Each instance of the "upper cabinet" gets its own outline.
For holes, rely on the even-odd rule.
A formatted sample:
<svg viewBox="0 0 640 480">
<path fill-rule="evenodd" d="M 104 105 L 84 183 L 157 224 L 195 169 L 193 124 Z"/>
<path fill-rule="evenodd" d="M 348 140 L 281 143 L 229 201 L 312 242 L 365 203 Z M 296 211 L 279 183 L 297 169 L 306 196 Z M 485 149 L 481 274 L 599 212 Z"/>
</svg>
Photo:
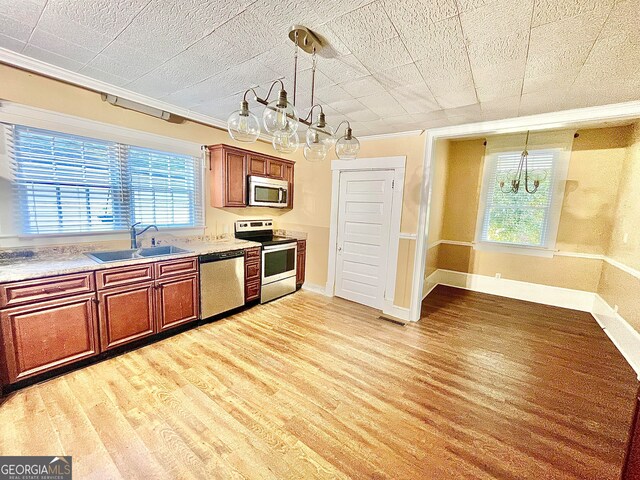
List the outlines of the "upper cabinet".
<svg viewBox="0 0 640 480">
<path fill-rule="evenodd" d="M 221 144 L 209 146 L 211 179 L 210 185 L 211 191 L 211 204 L 215 207 L 247 207 L 247 177 L 251 175 L 268 177 L 287 181 L 289 191 L 287 208 L 293 208 L 294 162 L 230 146 Z"/>
</svg>

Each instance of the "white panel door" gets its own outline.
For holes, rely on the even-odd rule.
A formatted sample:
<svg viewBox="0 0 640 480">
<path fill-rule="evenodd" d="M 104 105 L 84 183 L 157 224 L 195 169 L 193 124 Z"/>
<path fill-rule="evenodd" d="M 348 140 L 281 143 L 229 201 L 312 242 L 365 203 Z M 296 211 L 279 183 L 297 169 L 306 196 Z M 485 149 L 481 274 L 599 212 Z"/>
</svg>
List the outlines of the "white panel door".
<svg viewBox="0 0 640 480">
<path fill-rule="evenodd" d="M 393 194 L 393 181 L 394 173 L 391 169 L 379 171 L 354 171 L 340 173 L 336 267 L 335 295 L 350 300 L 379 309 L 382 309 L 385 290 Z"/>
</svg>

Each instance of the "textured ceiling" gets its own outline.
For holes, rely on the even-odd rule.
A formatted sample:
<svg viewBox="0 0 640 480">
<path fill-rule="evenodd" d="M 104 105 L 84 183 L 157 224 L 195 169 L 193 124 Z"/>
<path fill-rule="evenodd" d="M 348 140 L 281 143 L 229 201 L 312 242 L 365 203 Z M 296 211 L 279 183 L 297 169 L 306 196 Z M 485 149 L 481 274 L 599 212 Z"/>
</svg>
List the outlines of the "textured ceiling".
<svg viewBox="0 0 640 480">
<path fill-rule="evenodd" d="M 223 120 L 237 107 L 242 91 L 251 85 L 265 89 L 273 79 L 283 78 L 291 93 L 294 49 L 286 34 L 292 24 L 301 24 L 316 30 L 330 45 L 318 57 L 317 98 L 324 106 L 330 124 L 349 118 L 357 135 L 397 132 L 640 99 L 640 0 L 257 0 L 0 0 L 0 46 L 38 59 L 185 108 Z M 301 52 L 297 105 L 303 115 L 310 102 L 310 56 Z"/>
</svg>

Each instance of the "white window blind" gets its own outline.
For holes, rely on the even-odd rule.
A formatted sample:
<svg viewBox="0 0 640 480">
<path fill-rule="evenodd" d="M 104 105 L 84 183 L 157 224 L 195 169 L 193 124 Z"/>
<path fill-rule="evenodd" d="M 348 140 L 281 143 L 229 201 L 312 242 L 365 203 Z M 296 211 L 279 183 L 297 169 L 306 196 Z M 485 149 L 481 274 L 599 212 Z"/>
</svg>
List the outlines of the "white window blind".
<svg viewBox="0 0 640 480">
<path fill-rule="evenodd" d="M 550 213 L 554 195 L 554 167 L 559 151 L 550 149 L 548 150 L 529 150 L 528 167 L 529 172 L 544 172 L 545 177 L 534 194 L 526 193 L 523 174 L 518 194 L 511 192 L 507 173 L 516 171 L 521 158 L 521 151 L 496 153 L 488 158 L 484 206 L 484 212 L 479 241 L 534 247 L 545 247 L 548 242 Z M 500 184 L 501 180 L 506 182 L 501 190 Z M 530 177 L 529 184 L 533 188 L 533 181 Z"/>
<path fill-rule="evenodd" d="M 194 227 L 203 225 L 202 178 L 199 158 L 126 145 L 118 143 L 17 125 L 5 126 L 9 159 L 11 166 L 17 217 L 16 224 L 22 234 L 60 234 L 126 230 L 133 222 L 153 223 L 163 227 Z"/>
</svg>

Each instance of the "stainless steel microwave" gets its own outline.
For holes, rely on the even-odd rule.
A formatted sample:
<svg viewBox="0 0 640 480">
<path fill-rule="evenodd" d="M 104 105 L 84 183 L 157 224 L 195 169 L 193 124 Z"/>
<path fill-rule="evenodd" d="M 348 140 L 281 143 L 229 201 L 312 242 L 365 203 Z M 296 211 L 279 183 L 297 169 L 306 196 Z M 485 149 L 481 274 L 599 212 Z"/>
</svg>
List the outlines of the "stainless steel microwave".
<svg viewBox="0 0 640 480">
<path fill-rule="evenodd" d="M 288 182 L 284 180 L 280 180 L 256 176 L 249 176 L 248 206 L 263 206 L 281 208 L 287 207 L 289 195 L 288 186 Z"/>
</svg>

